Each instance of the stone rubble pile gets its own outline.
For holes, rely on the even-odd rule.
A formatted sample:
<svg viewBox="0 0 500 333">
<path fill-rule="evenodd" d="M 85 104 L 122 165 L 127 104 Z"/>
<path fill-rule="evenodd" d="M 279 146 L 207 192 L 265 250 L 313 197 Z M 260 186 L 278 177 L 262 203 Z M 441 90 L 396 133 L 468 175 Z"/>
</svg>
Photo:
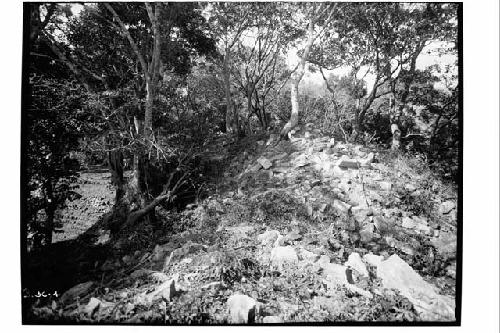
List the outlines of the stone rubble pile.
<svg viewBox="0 0 500 333">
<path fill-rule="evenodd" d="M 290 141 L 278 142 L 277 136 L 258 142 L 257 154 L 243 154 L 247 166 L 236 176 L 237 188 L 221 200 L 227 207 L 238 201 L 245 202 L 270 191 L 284 190 L 299 202 L 312 220 L 333 216 L 334 220 L 330 229 L 314 234 L 298 229 L 278 230 L 267 227 L 265 231 L 254 221 L 243 221 L 237 225 L 220 225 L 216 232 L 226 238 L 224 247 L 241 242 L 256 249 L 255 261 L 263 267 L 268 267 L 284 274 L 290 270 L 318 272 L 327 290 L 327 294 L 313 297 L 314 303 L 326 309 L 338 306 L 335 296 L 343 289 L 369 301 L 377 295 L 397 293 L 407 299 L 423 321 L 450 321 L 455 319 L 455 302 L 453 297 L 445 295 L 433 284 L 423 278 L 410 264 L 424 253 L 432 265 L 438 256 L 448 277 L 456 278 L 456 230 L 448 225 L 456 224 L 457 200 L 435 198 L 434 215 L 425 216 L 398 208 L 397 204 L 406 197 L 418 197 L 419 183 L 396 178 L 390 169 L 378 161 L 378 153 L 374 149 L 337 142 L 306 125 L 291 132 Z M 142 297 L 151 303 L 160 298 L 170 302 L 176 302 L 176 297 L 193 290 L 198 272 L 181 278 L 173 273 L 184 267 L 199 267 L 202 272 L 214 267 L 219 269 L 224 256 L 219 248 L 190 241 L 183 244 L 170 242 L 159 244 L 145 257 L 150 266 L 132 271 L 130 278 L 135 279 L 162 274 L 156 279 L 161 283 Z M 225 321 L 236 324 L 257 322 L 267 324 L 285 322 L 285 309 L 260 316 L 259 312 L 264 305 L 255 298 L 238 291 L 227 297 Z M 93 282 L 70 288 L 62 297 L 67 302 L 88 292 Z M 84 310 L 91 314 L 102 306 L 100 299 L 92 298 Z M 200 287 L 203 292 L 224 287 L 224 282 L 214 281 Z M 202 212 L 198 215 L 209 219 L 208 213 Z M 369 287 L 377 281 L 381 281 L 378 287 Z"/>
</svg>

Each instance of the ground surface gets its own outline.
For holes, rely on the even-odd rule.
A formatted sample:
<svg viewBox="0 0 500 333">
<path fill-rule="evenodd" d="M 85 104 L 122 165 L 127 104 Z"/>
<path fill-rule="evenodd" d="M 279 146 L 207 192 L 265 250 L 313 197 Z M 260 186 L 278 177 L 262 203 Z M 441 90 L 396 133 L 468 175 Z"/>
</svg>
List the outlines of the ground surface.
<svg viewBox="0 0 500 333">
<path fill-rule="evenodd" d="M 419 162 L 377 148 L 336 143 L 307 127 L 294 132 L 291 141 L 278 142 L 275 137 L 247 138 L 236 145 L 225 139 L 214 144 L 223 160 L 211 196 L 179 213 L 157 210 L 163 224 L 159 231 L 147 225 L 139 225 L 113 238 L 101 227 L 100 216 L 111 208 L 112 197 L 107 174 L 82 174 L 81 198 L 62 213 L 66 224 L 50 254 L 52 266 L 34 257 L 29 271 L 34 278 L 26 281 L 28 295 L 38 288 L 52 292 L 50 298 L 25 297 L 25 318 L 30 322 L 48 322 L 199 323 L 263 323 L 337 321 L 453 321 L 455 308 L 457 203 L 456 189 L 439 181 Z"/>
<path fill-rule="evenodd" d="M 74 239 L 82 234 L 98 221 L 104 213 L 108 212 L 113 203 L 114 198 L 113 189 L 110 183 L 110 174 L 104 170 L 104 172 L 81 172 L 78 183 L 79 187 L 78 192 L 82 197 L 68 203 L 66 209 L 61 211 L 56 219 L 60 222 L 59 226 L 53 236 L 53 241 L 57 242 Z"/>
</svg>

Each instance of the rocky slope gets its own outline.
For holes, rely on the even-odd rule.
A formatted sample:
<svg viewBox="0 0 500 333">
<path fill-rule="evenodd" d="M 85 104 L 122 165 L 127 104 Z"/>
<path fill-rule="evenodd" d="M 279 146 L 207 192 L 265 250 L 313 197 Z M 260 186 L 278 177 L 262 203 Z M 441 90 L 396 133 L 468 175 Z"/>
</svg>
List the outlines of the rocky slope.
<svg viewBox="0 0 500 333">
<path fill-rule="evenodd" d="M 215 194 L 179 213 L 158 211 L 164 224 L 162 230 L 153 231 L 150 226 L 141 225 L 115 239 L 109 239 L 109 232 L 95 227 L 91 239 L 95 245 L 109 249 L 107 257 L 94 261 L 94 275 L 82 277 L 80 283 L 63 294 L 33 303 L 29 315 L 30 320 L 141 323 L 263 323 L 341 321 L 453 321 L 455 317 L 457 199 L 456 190 L 438 181 L 420 162 L 372 147 L 365 147 L 339 143 L 313 130 L 310 125 L 294 130 L 290 141 L 278 142 L 277 137 L 250 140 L 236 148 L 240 152 L 231 158 L 231 144 L 222 147 L 226 169 L 220 176 Z"/>
</svg>

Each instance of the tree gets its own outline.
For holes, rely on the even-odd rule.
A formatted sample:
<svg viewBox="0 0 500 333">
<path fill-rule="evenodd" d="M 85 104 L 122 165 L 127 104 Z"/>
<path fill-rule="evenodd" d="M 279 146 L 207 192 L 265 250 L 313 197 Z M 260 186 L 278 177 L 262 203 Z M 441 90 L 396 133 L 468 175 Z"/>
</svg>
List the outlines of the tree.
<svg viewBox="0 0 500 333">
<path fill-rule="evenodd" d="M 270 4 L 254 3 L 249 25 L 244 32 L 244 38 L 240 39 L 236 44 L 232 69 L 233 76 L 246 100 L 247 121 L 252 115 L 256 115 L 262 128 L 266 129 L 269 124 L 269 115 L 266 111 L 267 98 L 271 92 L 276 92 L 283 78 L 287 76 L 288 71 L 285 64 L 284 55 L 287 50 L 293 29 L 290 25 L 291 13 L 284 9 L 282 4 Z"/>
<path fill-rule="evenodd" d="M 306 64 L 309 58 L 309 54 L 315 41 L 319 37 L 327 30 L 324 28 L 330 24 L 336 4 L 320 3 L 311 3 L 309 4 L 301 6 L 303 17 L 298 24 L 299 26 L 307 24 L 307 29 L 304 29 L 305 43 L 300 53 L 299 60 L 297 67 L 292 76 L 290 81 L 291 89 L 291 114 L 290 119 L 281 130 L 280 135 L 284 139 L 290 130 L 298 124 L 299 110 L 298 92 L 299 88 L 299 84 L 304 74 Z"/>
<path fill-rule="evenodd" d="M 233 49 L 241 37 L 243 32 L 247 29 L 250 23 L 250 14 L 253 6 L 249 3 L 227 3 L 219 2 L 210 4 L 209 13 L 209 20 L 214 36 L 217 36 L 218 47 L 222 56 L 222 74 L 224 81 L 224 87 L 226 103 L 226 132 L 231 133 L 239 133 L 240 129 L 238 113 L 235 108 L 231 90 L 231 71 L 232 55 Z"/>
<path fill-rule="evenodd" d="M 155 130 L 155 106 L 159 92 L 168 82 L 170 72 L 188 72 L 191 55 L 200 52 L 211 56 L 215 54 L 214 44 L 206 33 L 205 22 L 196 4 L 189 3 L 155 4 L 141 4 L 124 3 L 87 5 L 83 13 L 61 29 L 46 29 L 44 33 L 47 41 L 59 58 L 85 86 L 91 96 L 88 101 L 105 120 L 108 127 L 103 135 L 108 135 L 109 162 L 117 190 L 114 220 L 127 219 L 130 224 L 147 215 L 154 221 L 154 207 L 165 200 L 172 199 L 185 177 L 166 177 L 164 187 L 158 192 L 151 192 L 151 188 L 157 188 L 158 179 L 154 177 L 163 150 L 160 146 L 158 134 Z M 127 145 L 134 155 L 134 180 L 128 184 L 123 184 L 123 177 L 121 173 L 123 142 L 114 138 L 123 138 L 129 135 Z M 102 43 L 95 43 L 90 37 L 93 33 Z M 134 120 L 129 119 L 131 112 Z M 111 40 L 108 45 L 104 40 Z M 132 131 L 129 124 L 134 124 Z M 173 168 L 173 173 L 180 171 Z"/>
<path fill-rule="evenodd" d="M 74 182 L 79 168 L 78 162 L 72 155 L 87 128 L 86 120 L 88 115 L 84 107 L 84 101 L 87 95 L 84 87 L 72 78 L 72 74 L 62 61 L 55 61 L 58 57 L 46 42 L 44 32 L 49 26 L 61 23 L 61 16 L 69 16 L 68 6 L 57 4 L 26 4 L 24 10 L 31 23 L 25 58 L 26 62 L 27 80 L 23 90 L 23 101 L 22 118 L 24 127 L 22 135 L 24 163 L 22 185 L 25 195 L 24 199 L 23 223 L 28 239 L 27 250 L 39 249 L 52 243 L 52 237 L 56 224 L 56 211 L 61 208 L 76 195 Z"/>
<path fill-rule="evenodd" d="M 351 67 L 358 77 L 364 78 L 369 74 L 373 78 L 371 86 L 367 90 L 367 95 L 361 96 L 359 106 L 355 109 L 354 138 L 364 131 L 364 118 L 376 99 L 389 94 L 398 99 L 398 107 L 394 106 L 394 110 L 403 111 L 407 94 L 403 92 L 398 95 L 394 96 L 393 88 L 398 80 L 407 82 L 404 91 L 408 89 L 415 67 L 417 58 L 425 47 L 432 42 L 449 39 L 456 23 L 453 18 L 455 14 L 453 5 L 441 4 L 400 4 L 374 3 L 370 4 L 346 4 L 338 14 L 329 34 L 337 36 L 329 39 L 313 52 L 314 56 L 313 63 L 320 68 L 331 69 L 342 65 Z M 394 112 L 393 119 L 393 131 L 397 136 L 399 132 L 397 125 L 398 112 Z"/>
</svg>

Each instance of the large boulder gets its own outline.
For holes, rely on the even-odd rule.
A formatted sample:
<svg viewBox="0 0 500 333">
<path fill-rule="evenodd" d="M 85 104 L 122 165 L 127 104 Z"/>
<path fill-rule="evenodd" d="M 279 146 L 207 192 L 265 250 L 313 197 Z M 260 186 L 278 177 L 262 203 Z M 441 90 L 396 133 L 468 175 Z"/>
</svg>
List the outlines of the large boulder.
<svg viewBox="0 0 500 333">
<path fill-rule="evenodd" d="M 385 288 L 397 290 L 413 304 L 416 311 L 419 313 L 422 320 L 431 321 L 451 321 L 455 320 L 455 310 L 454 301 L 451 297 L 439 295 L 435 287 L 428 283 L 403 260 L 398 256 L 394 254 L 387 259 L 379 262 L 377 266 L 377 275 L 382 281 L 382 283 Z"/>
</svg>

